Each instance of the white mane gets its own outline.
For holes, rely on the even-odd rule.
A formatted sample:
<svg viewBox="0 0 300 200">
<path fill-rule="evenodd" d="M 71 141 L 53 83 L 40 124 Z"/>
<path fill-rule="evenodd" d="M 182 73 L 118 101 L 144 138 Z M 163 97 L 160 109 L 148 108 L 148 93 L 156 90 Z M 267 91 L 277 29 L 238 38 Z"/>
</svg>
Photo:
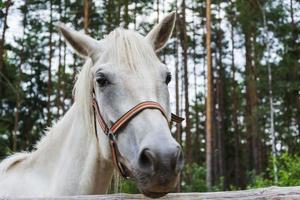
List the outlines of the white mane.
<svg viewBox="0 0 300 200">
<path fill-rule="evenodd" d="M 46 154 L 50 149 L 48 148 L 53 148 L 61 142 L 62 136 L 68 128 L 68 122 L 72 121 L 72 116 L 76 115 L 78 112 L 83 113 L 83 123 L 87 132 L 94 134 L 93 124 L 93 120 L 92 116 L 93 112 L 91 108 L 92 94 L 92 80 L 90 70 L 92 63 L 91 59 L 87 59 L 87 60 L 79 74 L 73 90 L 75 98 L 75 102 L 77 110 L 71 108 L 62 119 L 58 121 L 55 125 L 47 130 L 45 134 L 36 145 L 36 150 L 30 153 L 30 152 L 17 153 L 12 155 L 0 162 L 0 175 L 6 172 L 13 166 L 18 163 L 22 162 L 26 160 L 28 164 L 36 157 L 42 154 Z"/>
<path fill-rule="evenodd" d="M 7 158 L 1 162 L 0 167 L 0 175 L 5 173 L 8 169 L 19 162 L 21 162 L 21 161 L 26 159 L 30 154 L 26 152 L 22 153 L 17 153 Z"/>
<path fill-rule="evenodd" d="M 92 60 L 89 57 L 86 61 L 77 77 L 76 83 L 75 83 L 73 91 L 75 102 L 83 114 L 84 122 L 83 120 L 84 126 L 85 126 L 88 133 L 91 133 L 95 135 L 93 125 L 94 127 L 92 104 L 92 97 L 93 83 L 91 71 L 93 64 Z"/>
<path fill-rule="evenodd" d="M 36 151 L 30 152 L 26 152 L 16 153 L 8 157 L 1 162 L 0 163 L 0 175 L 5 173 L 12 167 L 17 164 L 22 162 L 22 163 L 26 161 L 26 164 L 30 165 L 31 162 L 40 155 L 47 154 L 51 148 L 54 148 L 64 141 L 62 141 L 62 137 L 69 127 L 68 126 L 72 119 L 72 117 L 75 113 L 76 112 L 74 108 L 68 111 L 64 117 L 60 120 L 52 127 L 47 129 L 47 130 L 42 138 L 37 143 L 35 146 Z"/>
</svg>

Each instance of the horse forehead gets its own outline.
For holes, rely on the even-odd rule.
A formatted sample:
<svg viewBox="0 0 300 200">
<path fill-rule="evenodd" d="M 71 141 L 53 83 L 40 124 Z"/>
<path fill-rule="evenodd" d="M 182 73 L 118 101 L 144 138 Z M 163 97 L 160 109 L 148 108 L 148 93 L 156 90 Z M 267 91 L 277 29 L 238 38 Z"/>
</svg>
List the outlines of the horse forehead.
<svg viewBox="0 0 300 200">
<path fill-rule="evenodd" d="M 160 78 L 160 71 L 152 69 L 147 69 L 147 68 L 146 64 L 145 66 L 138 66 L 141 68 L 136 71 L 126 68 L 117 68 L 115 69 L 115 73 L 117 74 L 116 78 L 119 78 L 122 84 L 124 84 L 124 87 L 130 88 L 134 90 L 140 90 L 142 93 L 147 91 L 148 92 L 155 91 L 155 89 L 159 86 L 158 81 Z"/>
<path fill-rule="evenodd" d="M 102 64 L 99 63 L 94 66 L 92 70 L 94 74 L 99 70 L 104 72 L 105 73 L 111 74 L 112 80 L 114 82 L 122 85 L 121 89 L 122 88 L 135 91 L 140 90 L 149 92 L 153 91 L 154 93 L 159 86 L 159 85 L 162 75 L 165 70 L 165 69 L 157 67 L 156 69 L 152 67 L 147 66 L 147 64 L 142 65 L 138 66 L 138 69 L 134 70 L 127 66 L 122 65 L 114 63 L 110 63 Z"/>
</svg>

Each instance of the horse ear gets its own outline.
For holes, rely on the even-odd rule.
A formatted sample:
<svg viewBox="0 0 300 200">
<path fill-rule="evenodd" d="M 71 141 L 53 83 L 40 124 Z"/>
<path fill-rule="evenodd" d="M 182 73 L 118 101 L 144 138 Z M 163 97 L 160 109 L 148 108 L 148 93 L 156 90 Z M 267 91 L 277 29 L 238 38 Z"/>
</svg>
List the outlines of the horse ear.
<svg viewBox="0 0 300 200">
<path fill-rule="evenodd" d="M 65 39 L 70 45 L 78 55 L 84 58 L 91 57 L 93 56 L 93 54 L 97 48 L 99 41 L 96 40 L 85 34 L 74 30 L 68 27 L 64 24 L 62 23 L 58 23 L 56 26 L 59 32 Z"/>
<path fill-rule="evenodd" d="M 174 11 L 170 13 L 165 17 L 164 17 L 162 21 L 161 21 L 147 34 L 146 38 L 149 39 L 155 51 L 157 52 L 163 48 L 166 44 L 168 40 L 171 36 L 175 25 L 176 17 L 176 12 Z"/>
</svg>

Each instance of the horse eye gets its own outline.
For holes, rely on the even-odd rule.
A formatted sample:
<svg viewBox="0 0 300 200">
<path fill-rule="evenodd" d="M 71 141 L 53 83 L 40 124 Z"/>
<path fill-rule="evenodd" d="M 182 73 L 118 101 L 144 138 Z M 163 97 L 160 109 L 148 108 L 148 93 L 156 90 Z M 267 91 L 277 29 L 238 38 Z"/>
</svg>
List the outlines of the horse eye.
<svg viewBox="0 0 300 200">
<path fill-rule="evenodd" d="M 168 73 L 166 77 L 165 83 L 168 85 L 172 78 L 172 77 L 171 73 Z"/>
<path fill-rule="evenodd" d="M 108 79 L 102 74 L 98 75 L 98 76 L 96 80 L 99 86 L 102 87 L 106 86 L 110 83 Z"/>
</svg>

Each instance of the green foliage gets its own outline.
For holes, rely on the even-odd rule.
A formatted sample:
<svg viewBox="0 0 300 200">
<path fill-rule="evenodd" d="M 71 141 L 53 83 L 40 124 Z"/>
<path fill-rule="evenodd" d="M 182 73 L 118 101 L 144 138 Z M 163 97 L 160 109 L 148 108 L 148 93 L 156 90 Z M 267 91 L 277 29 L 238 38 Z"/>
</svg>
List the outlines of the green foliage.
<svg viewBox="0 0 300 200">
<path fill-rule="evenodd" d="M 264 174 L 258 175 L 254 175 L 256 174 L 252 171 L 250 171 L 248 176 L 249 176 L 251 181 L 249 185 L 248 186 L 247 185 L 248 189 L 254 188 L 258 188 L 272 186 L 273 184 L 272 185 L 272 180 L 268 179 L 270 178 L 263 177 L 265 176 Z"/>
<path fill-rule="evenodd" d="M 284 153 L 277 159 L 278 171 L 278 181 L 277 185 L 280 186 L 299 186 L 300 184 L 300 156 L 296 155 L 289 155 L 288 153 Z M 247 187 L 252 188 L 256 188 L 265 187 L 269 186 L 276 185 L 273 180 L 274 180 L 273 161 L 271 157 L 268 167 L 267 172 L 256 176 L 255 176 L 253 172 L 251 178 L 252 179 L 250 185 Z"/>
<path fill-rule="evenodd" d="M 278 176 L 279 180 L 278 185 L 281 186 L 293 186 L 300 185 L 300 156 L 296 155 L 289 155 L 288 153 L 284 153 L 283 155 L 279 157 L 278 161 L 278 165 L 279 171 Z M 274 174 L 272 174 L 272 179 L 274 176 Z"/>
<path fill-rule="evenodd" d="M 120 192 L 123 193 L 129 193 L 133 194 L 140 193 L 135 182 L 132 180 L 121 180 L 120 188 Z"/>
<path fill-rule="evenodd" d="M 187 165 L 185 165 L 185 166 L 182 173 L 183 178 L 182 185 L 182 191 L 187 192 L 203 192 L 207 191 L 206 183 L 205 180 L 206 172 L 205 167 L 195 163 L 194 162 L 191 166 Z M 187 184 L 188 183 L 184 180 L 188 180 L 186 179 L 191 179 L 191 181 Z"/>
</svg>

